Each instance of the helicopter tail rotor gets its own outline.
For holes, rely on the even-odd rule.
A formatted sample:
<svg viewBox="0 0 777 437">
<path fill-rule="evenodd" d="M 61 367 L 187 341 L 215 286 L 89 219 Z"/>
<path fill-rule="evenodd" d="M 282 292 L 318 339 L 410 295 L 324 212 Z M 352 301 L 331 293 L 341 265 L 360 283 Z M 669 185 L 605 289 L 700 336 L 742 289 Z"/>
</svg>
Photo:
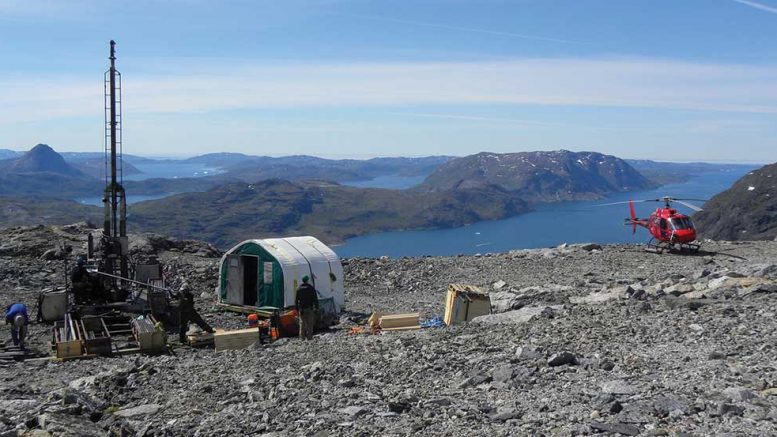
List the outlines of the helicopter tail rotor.
<svg viewBox="0 0 777 437">
<path fill-rule="evenodd" d="M 634 204 L 632 200 L 629 201 L 629 205 L 633 234 L 637 233 L 636 232 L 637 223 L 636 220 L 636 216 L 634 206 Z"/>
</svg>

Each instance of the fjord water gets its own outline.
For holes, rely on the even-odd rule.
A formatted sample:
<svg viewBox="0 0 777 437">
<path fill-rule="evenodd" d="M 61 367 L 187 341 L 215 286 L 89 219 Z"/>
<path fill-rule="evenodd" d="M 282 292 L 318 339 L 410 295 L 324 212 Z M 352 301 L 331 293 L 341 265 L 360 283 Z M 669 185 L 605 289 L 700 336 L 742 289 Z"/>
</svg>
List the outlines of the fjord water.
<svg viewBox="0 0 777 437">
<path fill-rule="evenodd" d="M 167 178 L 172 179 L 209 176 L 220 173 L 220 170 L 200 163 L 181 163 L 180 162 L 144 162 L 133 164 L 141 172 L 139 173 L 125 176 L 123 179 L 127 181 L 139 181 L 157 178 Z M 154 200 L 166 197 L 177 193 L 163 193 L 152 195 L 136 195 L 132 193 L 128 193 L 127 198 L 127 203 L 130 204 L 148 200 Z M 80 203 L 97 206 L 103 205 L 101 196 L 91 196 L 73 199 Z"/>
<path fill-rule="evenodd" d="M 166 161 L 164 162 L 144 162 L 133 164 L 141 173 L 125 176 L 123 180 L 134 181 L 145 180 L 155 178 L 165 178 L 174 179 L 179 178 L 202 177 L 216 174 L 220 172 L 219 170 L 207 165 L 199 163 L 176 162 Z"/>
<path fill-rule="evenodd" d="M 345 244 L 335 247 L 336 253 L 342 257 L 377 257 L 386 255 L 392 257 L 433 255 L 442 256 L 496 252 L 504 252 L 515 249 L 553 247 L 565 243 L 639 243 L 648 241 L 648 232 L 640 227 L 633 236 L 631 229 L 623 225 L 624 220 L 629 214 L 627 205 L 599 206 L 604 203 L 665 197 L 707 199 L 728 188 L 737 180 L 757 166 L 697 174 L 685 182 L 665 185 L 654 190 L 616 194 L 606 199 L 593 201 L 565 202 L 539 205 L 535 211 L 507 219 L 481 222 L 459 228 L 422 231 L 401 231 L 380 233 L 348 239 Z M 654 202 L 634 204 L 638 217 L 646 217 L 662 204 Z M 694 212 L 681 205 L 675 205 L 681 213 L 690 214 Z M 704 202 L 691 202 L 701 206 Z"/>
</svg>

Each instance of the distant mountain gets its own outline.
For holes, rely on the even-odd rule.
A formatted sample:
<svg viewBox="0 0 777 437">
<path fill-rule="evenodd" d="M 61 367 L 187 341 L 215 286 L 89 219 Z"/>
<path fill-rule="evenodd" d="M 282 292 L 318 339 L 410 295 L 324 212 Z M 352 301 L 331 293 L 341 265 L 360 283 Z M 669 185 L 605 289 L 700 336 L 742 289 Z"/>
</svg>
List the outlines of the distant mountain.
<svg viewBox="0 0 777 437">
<path fill-rule="evenodd" d="M 561 150 L 552 152 L 528 152 L 500 154 L 486 152 L 451 160 L 437 168 L 417 189 L 427 191 L 443 191 L 475 188 L 493 185 L 515 193 L 520 197 L 531 202 L 550 202 L 572 200 L 595 199 L 617 192 L 655 188 L 655 184 L 646 178 L 624 161 L 616 157 L 593 152 L 573 152 Z"/>
<path fill-rule="evenodd" d="M 68 162 L 77 164 L 82 163 L 85 161 L 100 161 L 104 162 L 105 156 L 105 152 L 61 152 L 62 157 Z M 149 163 L 164 162 L 164 160 L 157 160 L 136 155 L 128 154 L 123 154 L 122 156 L 125 166 L 128 164 L 140 164 Z"/>
<path fill-rule="evenodd" d="M 0 195 L 57 197 L 64 198 L 95 195 L 101 192 L 103 188 L 97 179 L 93 178 L 65 161 L 62 156 L 47 145 L 38 144 L 29 151 L 18 157 L 0 161 Z"/>
<path fill-rule="evenodd" d="M 201 164 L 218 168 L 223 168 L 241 163 L 249 159 L 259 158 L 260 157 L 247 155 L 240 153 L 231 153 L 223 152 L 221 153 L 211 153 L 197 156 L 183 160 L 184 163 Z"/>
<path fill-rule="evenodd" d="M 180 162 L 199 164 L 221 169 L 224 177 L 241 179 L 246 182 L 253 182 L 258 180 L 278 178 L 288 180 L 300 180 L 317 179 L 344 182 L 368 180 L 387 175 L 412 176 L 425 176 L 434 171 L 438 166 L 453 158 L 444 156 L 437 156 L 414 158 L 394 157 L 363 160 L 351 159 L 329 159 L 305 155 L 296 155 L 280 157 L 256 156 L 233 153 L 213 153 L 190 158 Z"/>
<path fill-rule="evenodd" d="M 685 182 L 692 177 L 699 174 L 719 171 L 740 170 L 752 168 L 752 165 L 744 164 L 706 163 L 700 162 L 684 163 L 664 162 L 648 160 L 633 160 L 627 159 L 625 161 L 647 178 L 656 183 L 662 185 L 673 183 Z"/>
<path fill-rule="evenodd" d="M 197 237 L 225 247 L 246 238 L 308 234 L 317 236 L 328 242 L 340 242 L 351 236 L 391 230 L 445 228 L 459 226 L 483 220 L 500 219 L 524 212 L 529 209 L 526 203 L 500 188 L 486 186 L 447 192 L 427 193 L 398 190 L 356 188 L 320 181 L 293 182 L 276 179 L 262 181 L 254 184 L 236 183 L 223 185 L 206 192 L 181 194 L 154 201 L 142 202 L 131 206 L 130 225 L 135 228 L 184 237 Z"/>
<path fill-rule="evenodd" d="M 20 155 L 22 153 L 13 150 L 5 149 L 0 149 L 0 160 L 11 159 L 9 158 L 14 158 Z"/>
<path fill-rule="evenodd" d="M 86 175 L 66 162 L 61 155 L 56 152 L 50 147 L 44 144 L 38 144 L 29 151 L 18 157 L 6 160 L 0 164 L 0 168 L 9 173 L 39 173 L 44 172 L 77 177 L 83 177 Z"/>
<path fill-rule="evenodd" d="M 704 211 L 694 214 L 693 218 L 702 237 L 720 240 L 771 240 L 777 238 L 777 163 L 765 166 L 746 175 L 733 184 L 731 188 L 716 195 L 704 204 Z"/>
<path fill-rule="evenodd" d="M 72 200 L 63 200 L 32 196 L 28 197 L 0 197 L 0 226 L 4 227 L 15 226 L 27 226 L 43 224 L 67 224 L 82 221 L 87 221 L 93 223 L 101 223 L 103 212 L 102 208 L 84 205 Z"/>
</svg>

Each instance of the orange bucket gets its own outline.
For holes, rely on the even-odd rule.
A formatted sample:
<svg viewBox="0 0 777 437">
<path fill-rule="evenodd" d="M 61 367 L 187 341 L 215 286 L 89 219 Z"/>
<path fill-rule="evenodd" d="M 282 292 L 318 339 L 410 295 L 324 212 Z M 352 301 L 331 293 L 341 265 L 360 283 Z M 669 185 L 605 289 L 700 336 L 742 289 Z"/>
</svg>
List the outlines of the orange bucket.
<svg viewBox="0 0 777 437">
<path fill-rule="evenodd" d="M 291 309 L 283 311 L 279 314 L 279 322 L 280 328 L 283 334 L 290 336 L 297 335 L 299 331 L 298 318 L 299 312 L 295 309 Z"/>
</svg>

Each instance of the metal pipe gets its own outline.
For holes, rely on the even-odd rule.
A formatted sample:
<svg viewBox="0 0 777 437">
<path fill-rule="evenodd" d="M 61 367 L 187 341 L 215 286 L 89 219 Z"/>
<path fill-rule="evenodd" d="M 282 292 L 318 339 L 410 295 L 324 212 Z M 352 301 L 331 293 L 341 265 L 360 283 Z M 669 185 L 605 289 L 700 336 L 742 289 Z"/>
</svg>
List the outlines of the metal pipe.
<svg viewBox="0 0 777 437">
<path fill-rule="evenodd" d="M 112 278 L 147 287 L 172 293 L 171 289 L 156 286 L 138 281 L 133 280 L 129 279 L 116 275 L 105 273 L 106 272 L 95 271 L 96 274 Z"/>
</svg>

